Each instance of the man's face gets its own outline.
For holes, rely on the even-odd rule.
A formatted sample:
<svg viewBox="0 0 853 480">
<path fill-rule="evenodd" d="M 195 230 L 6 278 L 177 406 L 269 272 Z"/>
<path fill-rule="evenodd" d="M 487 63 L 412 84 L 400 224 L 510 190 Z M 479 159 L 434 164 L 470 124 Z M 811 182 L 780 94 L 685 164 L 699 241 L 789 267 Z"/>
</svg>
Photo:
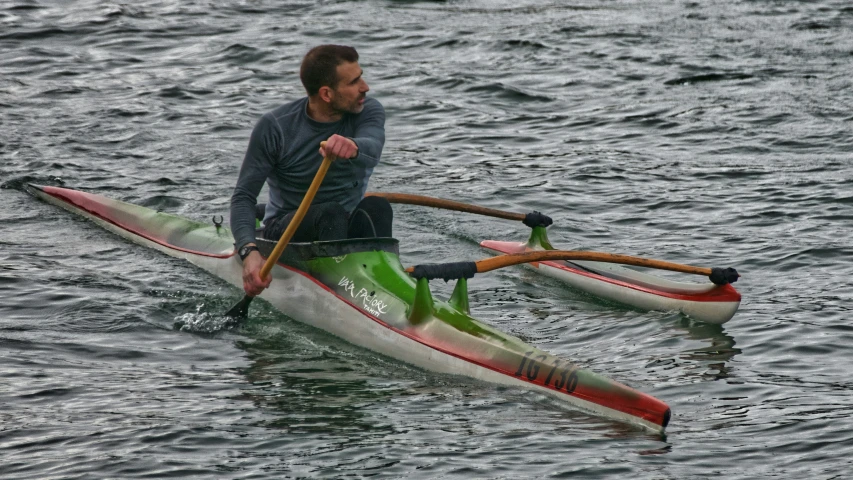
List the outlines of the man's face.
<svg viewBox="0 0 853 480">
<path fill-rule="evenodd" d="M 355 114 L 359 113 L 363 110 L 365 98 L 369 88 L 362 76 L 363 72 L 357 62 L 344 63 L 337 66 L 338 85 L 333 89 L 334 93 L 331 103 L 331 107 L 336 111 L 340 113 L 351 113 Z"/>
</svg>

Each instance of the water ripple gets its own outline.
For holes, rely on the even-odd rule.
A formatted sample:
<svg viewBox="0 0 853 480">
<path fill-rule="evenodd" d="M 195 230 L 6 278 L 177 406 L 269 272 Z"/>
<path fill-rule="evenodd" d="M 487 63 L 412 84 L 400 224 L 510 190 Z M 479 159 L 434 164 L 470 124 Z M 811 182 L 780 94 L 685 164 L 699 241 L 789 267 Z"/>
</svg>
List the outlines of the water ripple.
<svg viewBox="0 0 853 480">
<path fill-rule="evenodd" d="M 850 471 L 850 315 L 853 248 L 848 236 L 853 204 L 851 51 L 853 8 L 838 0 L 784 3 L 705 2 L 483 1 L 247 2 L 226 5 L 150 0 L 123 5 L 84 0 L 63 4 L 15 0 L 0 6 L 0 350 L 3 379 L 0 442 L 2 478 L 248 478 L 315 477 L 456 478 L 609 477 L 674 478 L 732 477 L 841 478 Z M 28 182 L 85 189 L 203 221 L 228 212 L 230 195 L 251 128 L 262 113 L 303 93 L 297 79 L 300 59 L 309 46 L 329 41 L 356 45 L 372 93 L 386 106 L 388 140 L 371 189 L 431 195 L 512 211 L 542 210 L 556 219 L 548 234 L 555 245 L 649 256 L 682 263 L 737 266 L 744 303 L 735 318 L 724 326 L 702 324 L 675 312 L 641 312 L 600 301 L 519 268 L 478 276 L 469 284 L 473 311 L 483 321 L 669 402 L 675 415 L 666 435 L 654 435 L 578 411 L 567 411 L 541 396 L 419 370 L 359 349 L 283 317 L 261 301 L 249 326 L 223 331 L 221 315 L 241 293 L 182 262 L 139 248 L 22 193 Z M 404 264 L 483 258 L 481 239 L 525 239 L 524 228 L 509 222 L 399 205 L 394 218 Z M 443 299 L 452 287 L 439 283 L 431 287 Z"/>
</svg>

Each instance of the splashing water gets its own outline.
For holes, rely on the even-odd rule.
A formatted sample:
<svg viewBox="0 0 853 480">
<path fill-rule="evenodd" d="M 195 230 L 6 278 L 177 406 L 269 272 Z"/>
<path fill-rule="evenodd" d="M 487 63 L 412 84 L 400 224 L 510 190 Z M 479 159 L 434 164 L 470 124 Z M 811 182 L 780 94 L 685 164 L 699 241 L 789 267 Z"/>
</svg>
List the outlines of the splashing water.
<svg viewBox="0 0 853 480">
<path fill-rule="evenodd" d="M 196 307 L 196 312 L 192 313 L 186 313 L 175 318 L 174 327 L 177 330 L 196 333 L 212 333 L 220 331 L 228 327 L 229 318 L 221 315 L 203 311 L 205 304 L 201 304 Z"/>
</svg>

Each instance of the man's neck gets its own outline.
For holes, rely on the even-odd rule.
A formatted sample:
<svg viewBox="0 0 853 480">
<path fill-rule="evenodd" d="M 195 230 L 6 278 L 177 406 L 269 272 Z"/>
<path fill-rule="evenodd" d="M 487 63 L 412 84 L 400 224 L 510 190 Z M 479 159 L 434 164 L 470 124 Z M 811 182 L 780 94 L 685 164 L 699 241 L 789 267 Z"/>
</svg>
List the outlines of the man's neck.
<svg viewBox="0 0 853 480">
<path fill-rule="evenodd" d="M 343 114 L 332 111 L 328 104 L 325 103 L 320 100 L 315 100 L 310 97 L 306 108 L 306 112 L 310 118 L 316 121 L 326 123 L 334 122 L 338 121 L 342 118 Z"/>
</svg>

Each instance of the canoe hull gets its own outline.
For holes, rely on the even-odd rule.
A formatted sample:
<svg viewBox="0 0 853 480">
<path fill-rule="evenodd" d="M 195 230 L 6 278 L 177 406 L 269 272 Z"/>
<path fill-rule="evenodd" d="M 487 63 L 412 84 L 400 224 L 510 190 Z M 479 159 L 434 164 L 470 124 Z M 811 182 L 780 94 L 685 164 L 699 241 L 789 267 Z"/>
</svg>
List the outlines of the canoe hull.
<svg viewBox="0 0 853 480">
<path fill-rule="evenodd" d="M 304 260 L 297 266 L 279 263 L 272 270 L 273 286 L 259 296 L 293 319 L 326 331 L 353 344 L 431 371 L 470 377 L 482 381 L 530 390 L 550 395 L 578 408 L 656 431 L 663 431 L 670 418 L 670 408 L 660 400 L 588 371 L 478 322 L 452 305 L 432 300 L 427 286 L 418 283 L 407 274 L 394 253 L 380 249 Z M 232 238 L 228 229 L 200 223 L 100 196 L 62 188 L 30 186 L 29 190 L 41 199 L 87 218 L 105 229 L 134 242 L 186 260 L 238 287 L 242 287 L 242 266 L 234 251 Z M 429 304 L 428 310 L 413 317 L 415 303 Z"/>
</svg>

